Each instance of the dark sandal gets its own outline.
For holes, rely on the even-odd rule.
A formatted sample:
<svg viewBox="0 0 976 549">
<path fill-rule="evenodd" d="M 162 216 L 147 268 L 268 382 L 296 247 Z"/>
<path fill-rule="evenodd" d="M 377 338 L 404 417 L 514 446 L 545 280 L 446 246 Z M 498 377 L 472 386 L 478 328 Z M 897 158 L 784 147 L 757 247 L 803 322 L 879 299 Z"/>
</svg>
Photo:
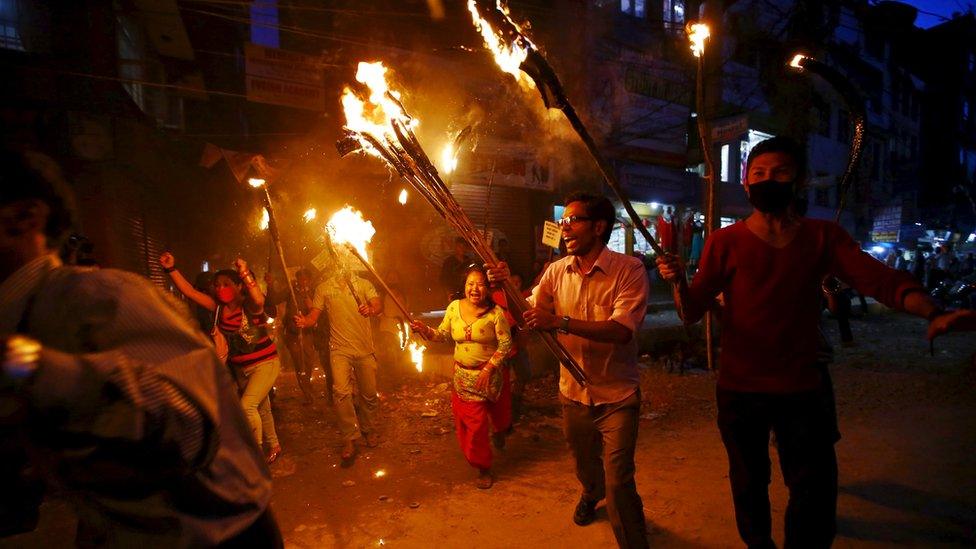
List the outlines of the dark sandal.
<svg viewBox="0 0 976 549">
<path fill-rule="evenodd" d="M 481 470 L 478 477 L 475 482 L 475 486 L 479 489 L 488 489 L 492 487 L 493 483 L 493 478 L 491 474 L 490 470 Z"/>
<path fill-rule="evenodd" d="M 340 456 L 341 457 L 341 461 L 340 465 L 345 468 L 351 466 L 355 461 L 358 451 L 355 445 L 354 445 L 351 451 L 343 451 Z"/>
</svg>

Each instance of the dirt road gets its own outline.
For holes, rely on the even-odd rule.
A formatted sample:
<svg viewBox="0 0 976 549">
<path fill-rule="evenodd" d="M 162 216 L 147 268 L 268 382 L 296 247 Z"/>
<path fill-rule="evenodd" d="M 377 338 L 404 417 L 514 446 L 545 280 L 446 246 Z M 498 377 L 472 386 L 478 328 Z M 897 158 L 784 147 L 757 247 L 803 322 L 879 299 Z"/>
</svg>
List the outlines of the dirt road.
<svg viewBox="0 0 976 549">
<path fill-rule="evenodd" d="M 285 454 L 272 468 L 275 478 L 274 507 L 289 547 L 614 547 L 613 537 L 602 506 L 596 523 L 580 529 L 570 519 L 579 492 L 561 434 L 554 378 L 535 380 L 529 388 L 528 412 L 496 462 L 497 483 L 488 491 L 473 486 L 474 473 L 463 460 L 454 438 L 447 386 L 438 380 L 383 381 L 383 429 L 381 446 L 363 453 L 349 469 L 338 467 L 338 438 L 332 413 L 322 401 L 312 406 L 302 405 L 290 373 L 282 377 L 275 410 Z M 882 313 L 853 323 L 858 345 L 839 350 L 834 372 L 843 440 L 838 444 L 841 485 L 837 547 L 972 546 L 976 541 L 976 369 L 972 363 L 976 340 L 972 334 L 953 335 L 940 341 L 932 358 L 923 339 L 923 322 L 900 315 Z M 663 357 L 644 357 L 643 384 L 645 399 L 637 457 L 637 479 L 655 547 L 740 547 L 732 516 L 724 452 L 714 423 L 714 381 L 710 373 L 665 373 Z M 39 540 L 54 543 L 71 534 L 63 504 L 48 504 L 40 532 L 8 541 L 6 545 L 35 546 Z M 772 488 L 775 539 L 782 540 L 782 513 L 787 499 L 778 470 Z"/>
<path fill-rule="evenodd" d="M 570 521 L 578 491 L 561 435 L 554 379 L 541 379 L 530 387 L 529 414 L 520 424 L 496 464 L 497 484 L 485 492 L 473 487 L 474 472 L 465 463 L 454 441 L 446 386 L 411 384 L 386 388 L 384 407 L 387 425 L 382 446 L 364 454 L 351 469 L 336 468 L 336 437 L 328 425 L 328 413 L 312 414 L 287 395 L 280 399 L 288 458 L 276 466 L 276 509 L 290 547 L 432 547 L 612 547 L 614 543 L 604 510 L 595 524 L 580 529 Z M 886 313 L 855 322 L 857 346 L 839 350 L 834 372 L 843 438 L 837 448 L 841 465 L 840 530 L 837 547 L 971 545 L 976 543 L 976 375 L 971 362 L 976 340 L 971 334 L 955 335 L 938 342 L 936 358 L 928 356 L 921 321 Z M 638 449 L 638 485 L 656 547 L 740 547 L 732 518 L 724 451 L 715 428 L 712 375 L 705 373 L 669 374 L 649 356 L 643 382 L 646 398 Z M 776 536 L 780 540 L 786 495 L 777 470 L 772 489 Z"/>
</svg>

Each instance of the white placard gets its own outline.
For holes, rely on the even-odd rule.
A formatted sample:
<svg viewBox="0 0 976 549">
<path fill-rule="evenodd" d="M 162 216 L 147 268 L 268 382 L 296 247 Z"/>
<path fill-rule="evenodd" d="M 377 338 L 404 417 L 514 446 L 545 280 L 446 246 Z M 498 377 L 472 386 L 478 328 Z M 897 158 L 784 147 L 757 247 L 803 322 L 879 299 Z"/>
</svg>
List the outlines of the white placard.
<svg viewBox="0 0 976 549">
<path fill-rule="evenodd" d="M 559 226 L 554 222 L 546 220 L 542 232 L 542 244 L 558 249 L 559 247 L 561 236 L 561 232 Z"/>
</svg>

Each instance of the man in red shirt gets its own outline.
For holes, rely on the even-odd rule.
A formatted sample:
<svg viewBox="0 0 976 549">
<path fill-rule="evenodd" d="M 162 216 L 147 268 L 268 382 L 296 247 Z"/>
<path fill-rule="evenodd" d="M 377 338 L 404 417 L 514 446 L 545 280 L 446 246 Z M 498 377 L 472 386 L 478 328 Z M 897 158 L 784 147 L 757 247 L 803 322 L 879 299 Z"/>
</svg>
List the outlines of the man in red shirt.
<svg viewBox="0 0 976 549">
<path fill-rule="evenodd" d="M 674 256 L 658 257 L 657 264 L 663 278 L 675 284 L 675 298 L 680 316 L 687 325 L 699 320 L 722 292 L 725 301 L 721 311 L 721 349 L 717 396 L 719 430 L 728 454 L 735 515 L 740 535 L 749 547 L 773 547 L 768 486 L 770 481 L 769 432 L 775 432 L 783 477 L 790 493 L 785 520 L 786 547 L 829 547 L 836 531 L 837 467 L 834 445 L 839 438 L 832 386 L 826 366 L 830 350 L 820 332 L 821 282 L 831 274 L 886 305 L 930 320 L 929 339 L 950 330 L 973 329 L 973 312 L 945 313 L 910 274 L 891 269 L 867 255 L 837 223 L 804 218 L 794 210 L 795 199 L 804 186 L 807 165 L 804 149 L 789 138 L 777 137 L 758 144 L 749 155 L 744 187 L 754 211 L 746 220 L 717 231 L 706 241 L 698 272 L 689 286 L 685 281 L 683 264 Z"/>
</svg>

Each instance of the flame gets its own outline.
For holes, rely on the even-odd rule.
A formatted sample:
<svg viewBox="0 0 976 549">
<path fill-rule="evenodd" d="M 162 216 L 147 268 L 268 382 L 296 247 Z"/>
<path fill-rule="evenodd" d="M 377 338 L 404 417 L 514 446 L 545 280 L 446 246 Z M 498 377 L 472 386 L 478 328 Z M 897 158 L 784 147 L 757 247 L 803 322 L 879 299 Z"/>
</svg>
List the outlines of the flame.
<svg viewBox="0 0 976 549">
<path fill-rule="evenodd" d="M 386 471 L 382 469 L 381 469 L 374 472 L 374 478 L 381 478 L 385 476 L 386 476 Z"/>
<path fill-rule="evenodd" d="M 408 345 L 411 358 L 411 360 L 414 364 L 418 372 L 423 372 L 423 362 L 424 352 L 426 348 L 424 345 L 413 342 Z"/>
<path fill-rule="evenodd" d="M 408 195 L 406 188 L 405 188 L 400 191 L 398 198 L 398 202 L 402 205 L 405 205 L 407 201 Z"/>
<path fill-rule="evenodd" d="M 303 214 L 303 218 L 306 223 L 311 221 L 315 219 L 317 215 L 317 210 L 314 208 L 310 208 Z"/>
<path fill-rule="evenodd" d="M 399 345 L 399 349 L 402 351 L 406 349 L 408 340 L 410 336 L 410 329 L 409 325 L 405 322 L 397 322 L 397 333 Z"/>
<path fill-rule="evenodd" d="M 262 217 L 259 223 L 259 230 L 264 231 L 268 229 L 270 221 L 270 216 L 267 208 L 262 208 Z"/>
<path fill-rule="evenodd" d="M 475 0 L 468 0 L 467 5 L 474 25 L 481 35 L 487 48 L 492 52 L 495 61 L 502 71 L 512 75 L 519 84 L 527 88 L 534 88 L 534 82 L 519 68 L 526 59 L 530 48 L 535 48 L 534 44 L 525 37 L 521 37 L 528 45 L 521 44 L 516 40 L 509 42 L 503 41 L 505 37 L 499 33 L 484 19 L 480 16 Z M 521 35 L 523 30 L 509 17 L 509 12 L 506 5 L 500 0 L 496 0 L 496 7 Z"/>
<path fill-rule="evenodd" d="M 458 162 L 458 156 L 451 143 L 447 143 L 442 151 L 441 157 L 442 171 L 446 174 L 450 174 L 456 169 Z"/>
<path fill-rule="evenodd" d="M 259 188 L 265 185 L 266 181 L 265 179 L 259 178 L 249 178 L 248 182 L 251 187 L 255 188 Z"/>
<path fill-rule="evenodd" d="M 689 24 L 687 31 L 689 40 L 691 43 L 691 51 L 695 57 L 700 57 L 703 55 L 705 48 L 705 41 L 710 37 L 710 30 L 707 24 L 701 23 Z"/>
<path fill-rule="evenodd" d="M 803 70 L 802 62 L 810 57 L 803 54 L 799 53 L 792 58 L 788 66 L 798 69 Z"/>
<path fill-rule="evenodd" d="M 269 317 L 268 319 L 267 317 L 266 323 L 268 326 L 272 326 L 275 322 L 275 320 L 273 317 Z"/>
<path fill-rule="evenodd" d="M 371 222 L 364 220 L 361 212 L 354 210 L 351 206 L 347 206 L 332 215 L 327 224 L 327 228 L 334 242 L 349 244 L 355 248 L 363 258 L 368 260 L 366 246 L 376 232 Z"/>
<path fill-rule="evenodd" d="M 415 128 L 419 122 L 407 115 L 394 99 L 399 100 L 400 93 L 390 88 L 386 78 L 387 68 L 380 62 L 369 63 L 360 61 L 355 79 L 366 86 L 370 93 L 366 100 L 362 99 L 349 87 L 344 88 L 341 101 L 346 119 L 345 129 L 360 134 L 369 134 L 381 141 L 386 137 L 395 140 L 392 121 L 397 120 L 409 128 Z M 364 151 L 375 156 L 381 156 L 368 142 L 360 136 L 360 142 Z"/>
</svg>

